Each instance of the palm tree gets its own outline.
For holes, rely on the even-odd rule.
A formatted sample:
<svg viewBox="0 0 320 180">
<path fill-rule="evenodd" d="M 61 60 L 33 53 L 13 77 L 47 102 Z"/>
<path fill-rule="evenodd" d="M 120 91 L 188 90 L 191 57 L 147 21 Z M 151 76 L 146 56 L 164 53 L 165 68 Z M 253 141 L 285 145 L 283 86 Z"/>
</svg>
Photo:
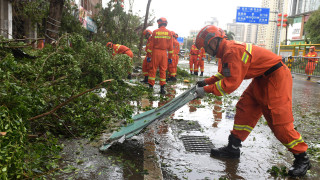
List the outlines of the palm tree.
<svg viewBox="0 0 320 180">
<path fill-rule="evenodd" d="M 229 31 L 229 32 L 226 30 L 224 30 L 228 40 L 234 40 L 234 38 L 235 34 L 233 32 Z"/>
</svg>

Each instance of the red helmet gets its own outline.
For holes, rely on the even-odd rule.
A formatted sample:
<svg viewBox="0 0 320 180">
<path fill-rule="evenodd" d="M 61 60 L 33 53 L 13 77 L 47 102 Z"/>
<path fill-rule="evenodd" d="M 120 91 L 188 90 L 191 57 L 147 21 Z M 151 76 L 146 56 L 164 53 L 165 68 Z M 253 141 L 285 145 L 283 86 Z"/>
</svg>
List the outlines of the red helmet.
<svg viewBox="0 0 320 180">
<path fill-rule="evenodd" d="M 208 25 L 201 29 L 197 36 L 195 44 L 198 49 L 201 49 L 201 47 L 207 46 L 210 42 L 212 39 L 217 38 L 223 39 L 226 38 L 226 34 L 225 33 L 222 29 L 217 27 L 213 25 Z"/>
<path fill-rule="evenodd" d="M 314 49 L 315 51 L 315 46 L 311 46 L 310 49 Z"/>
<path fill-rule="evenodd" d="M 167 19 L 163 17 L 161 17 L 161 18 L 157 20 L 158 25 L 164 24 L 167 25 Z"/>
<path fill-rule="evenodd" d="M 112 42 L 108 42 L 106 45 L 106 46 L 111 48 L 113 45 L 113 43 Z"/>
<path fill-rule="evenodd" d="M 143 31 L 143 35 L 145 36 L 147 34 L 151 35 L 152 33 L 152 31 L 151 31 L 147 29 Z"/>
</svg>

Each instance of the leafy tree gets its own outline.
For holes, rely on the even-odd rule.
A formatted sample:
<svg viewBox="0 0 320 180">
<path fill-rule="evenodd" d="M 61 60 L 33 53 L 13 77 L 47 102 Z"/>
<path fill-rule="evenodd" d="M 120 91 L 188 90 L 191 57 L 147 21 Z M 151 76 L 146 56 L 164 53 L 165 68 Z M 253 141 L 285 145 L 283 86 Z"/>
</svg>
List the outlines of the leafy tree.
<svg viewBox="0 0 320 180">
<path fill-rule="evenodd" d="M 224 30 L 226 34 L 228 40 L 234 40 L 235 34 L 233 32 L 229 31 L 229 32 L 226 30 Z"/>
<path fill-rule="evenodd" d="M 319 9 L 313 12 L 305 25 L 306 36 L 309 38 L 312 43 L 320 43 L 320 7 Z"/>
</svg>

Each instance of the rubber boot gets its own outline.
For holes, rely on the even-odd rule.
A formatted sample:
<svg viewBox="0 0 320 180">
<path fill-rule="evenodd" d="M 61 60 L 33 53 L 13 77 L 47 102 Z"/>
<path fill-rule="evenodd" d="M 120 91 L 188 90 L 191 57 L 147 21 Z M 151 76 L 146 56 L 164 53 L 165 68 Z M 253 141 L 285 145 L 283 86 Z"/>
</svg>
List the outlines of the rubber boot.
<svg viewBox="0 0 320 180">
<path fill-rule="evenodd" d="M 130 74 L 128 74 L 127 79 L 130 79 L 128 80 L 132 79 L 132 75 Z"/>
<path fill-rule="evenodd" d="M 239 158 L 240 156 L 240 147 L 242 147 L 241 142 L 241 140 L 233 136 L 235 135 L 231 134 L 230 134 L 228 139 L 229 141 L 228 145 L 227 146 L 216 149 L 211 149 L 211 153 L 210 156 L 213 157 L 230 158 Z"/>
<path fill-rule="evenodd" d="M 176 77 L 171 77 L 171 81 L 176 82 L 177 81 Z"/>
<path fill-rule="evenodd" d="M 166 80 L 166 82 L 172 81 L 172 77 L 168 77 Z"/>
<path fill-rule="evenodd" d="M 295 159 L 293 164 L 290 168 L 288 172 L 289 175 L 293 177 L 302 176 L 304 176 L 311 167 L 311 164 L 307 155 L 305 151 L 304 153 L 296 154 L 296 155 L 294 154 Z"/>
<path fill-rule="evenodd" d="M 194 75 L 198 76 L 198 72 L 194 72 Z"/>
<path fill-rule="evenodd" d="M 164 94 L 162 95 L 166 94 L 165 88 L 164 90 L 165 85 L 162 85 L 160 90 L 160 94 Z"/>
<path fill-rule="evenodd" d="M 152 89 L 153 89 L 153 87 L 150 83 L 149 85 L 149 88 Z"/>
<path fill-rule="evenodd" d="M 190 74 L 193 75 L 193 72 L 191 71 L 190 70 Z"/>
<path fill-rule="evenodd" d="M 200 76 L 203 76 L 203 72 L 201 72 Z"/>
<path fill-rule="evenodd" d="M 312 77 L 308 76 L 307 80 L 311 80 L 311 78 Z"/>
<path fill-rule="evenodd" d="M 144 80 L 140 81 L 141 82 L 147 84 L 148 84 L 148 76 L 144 76 Z"/>
</svg>

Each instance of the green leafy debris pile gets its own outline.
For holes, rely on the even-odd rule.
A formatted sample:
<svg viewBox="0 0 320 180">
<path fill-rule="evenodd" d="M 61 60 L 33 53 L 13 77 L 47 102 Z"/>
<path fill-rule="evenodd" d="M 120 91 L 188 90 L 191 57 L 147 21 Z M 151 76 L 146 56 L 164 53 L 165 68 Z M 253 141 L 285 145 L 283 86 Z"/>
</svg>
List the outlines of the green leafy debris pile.
<svg viewBox="0 0 320 180">
<path fill-rule="evenodd" d="M 93 138 L 107 128 L 112 128 L 117 121 L 131 120 L 133 109 L 129 102 L 138 98 L 145 89 L 141 86 L 130 86 L 121 80 L 127 76 L 128 71 L 132 66 L 129 57 L 122 55 L 112 57 L 103 44 L 95 42 L 86 42 L 82 36 L 77 34 L 66 34 L 61 37 L 56 46 L 47 46 L 40 51 L 25 48 L 23 51 L 32 54 L 35 58 L 14 54 L 12 48 L 7 48 L 0 42 L 0 160 L 0 179 L 18 179 L 41 176 L 57 169 L 57 160 L 60 158 L 58 154 L 62 147 L 58 145 L 58 138 L 65 137 L 84 137 Z"/>
</svg>

